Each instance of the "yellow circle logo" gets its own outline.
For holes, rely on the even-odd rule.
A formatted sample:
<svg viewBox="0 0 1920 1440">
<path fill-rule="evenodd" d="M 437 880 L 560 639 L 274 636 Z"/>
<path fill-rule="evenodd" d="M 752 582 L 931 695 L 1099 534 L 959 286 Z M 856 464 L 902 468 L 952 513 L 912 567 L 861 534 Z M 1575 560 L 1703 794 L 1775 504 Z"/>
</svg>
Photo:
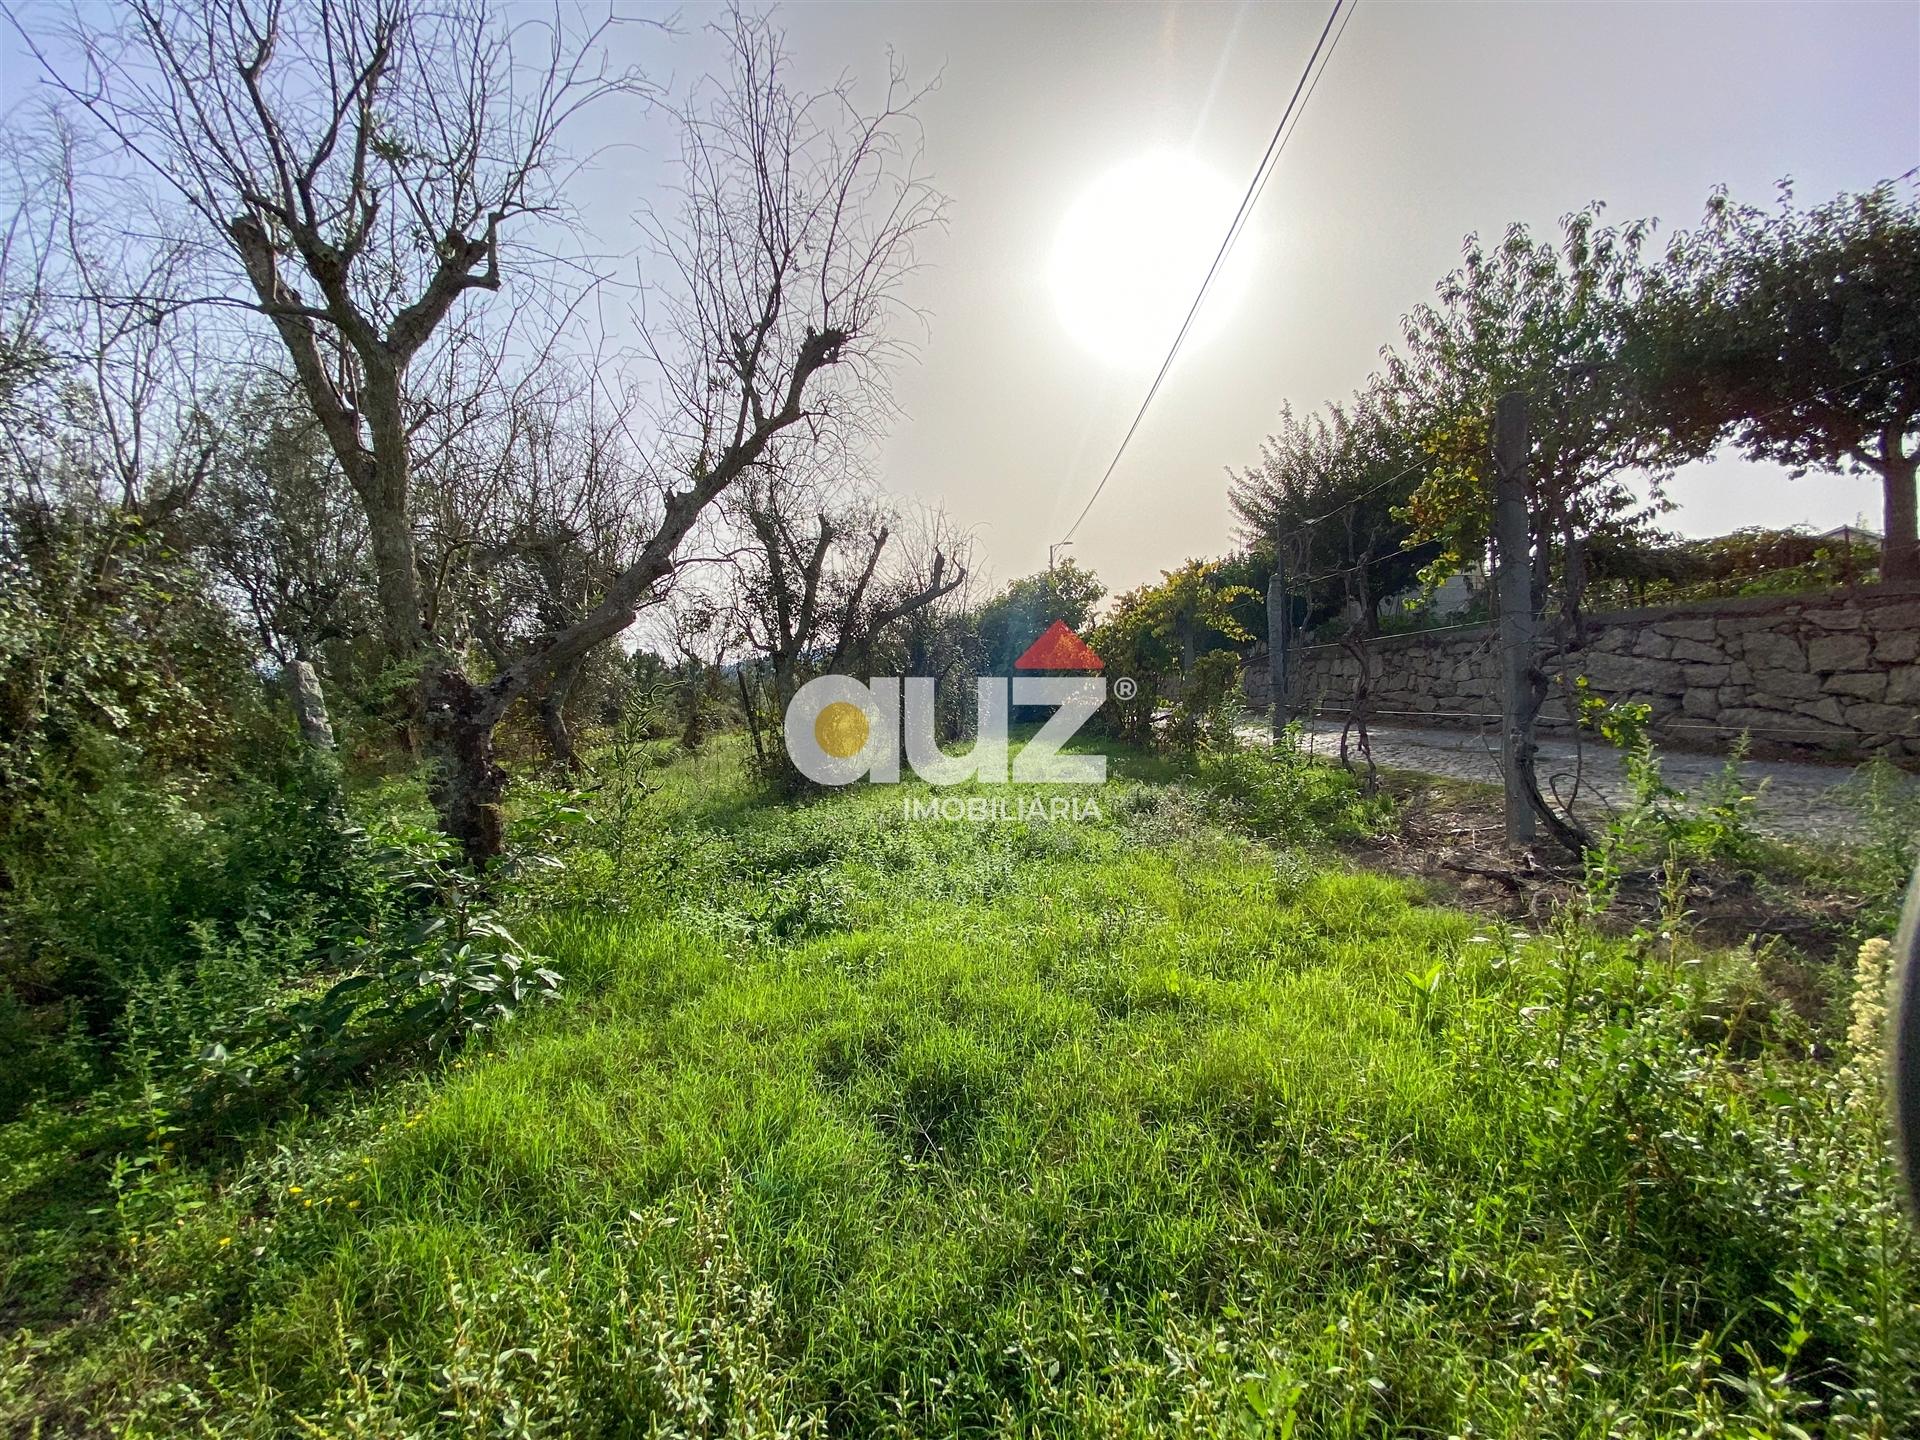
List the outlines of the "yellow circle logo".
<svg viewBox="0 0 1920 1440">
<path fill-rule="evenodd" d="M 870 729 L 867 715 L 859 706 L 847 701 L 835 701 L 822 709 L 816 717 L 813 728 L 815 741 L 825 754 L 836 759 L 848 759 L 860 753 L 867 743 Z"/>
</svg>

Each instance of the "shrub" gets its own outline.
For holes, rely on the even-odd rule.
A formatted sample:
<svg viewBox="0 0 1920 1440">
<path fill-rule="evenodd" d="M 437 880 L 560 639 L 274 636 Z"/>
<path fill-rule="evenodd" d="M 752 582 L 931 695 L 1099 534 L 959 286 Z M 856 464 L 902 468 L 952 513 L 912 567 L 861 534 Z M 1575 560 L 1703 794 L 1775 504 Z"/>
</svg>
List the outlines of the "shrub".
<svg viewBox="0 0 1920 1440">
<path fill-rule="evenodd" d="M 1274 746 L 1204 753 L 1195 762 L 1195 776 L 1220 818 L 1263 839 L 1294 847 L 1329 838 L 1354 838 L 1374 831 L 1385 816 L 1385 802 L 1363 797 L 1351 773 L 1317 762 L 1298 748 L 1298 731 L 1291 731 Z"/>
<path fill-rule="evenodd" d="M 1612 865 L 1659 855 L 1750 864 L 1757 856 L 1760 841 L 1753 824 L 1753 813 L 1766 782 L 1749 789 L 1743 770 L 1751 742 L 1744 733 L 1735 740 L 1719 773 L 1692 800 L 1667 782 L 1649 728 L 1651 709 L 1646 703 L 1610 701 L 1589 691 L 1584 675 L 1576 680 L 1579 724 L 1594 731 L 1620 752 L 1628 787 L 1627 803 L 1610 820 L 1604 842 Z"/>
<path fill-rule="evenodd" d="M 1134 694 L 1123 700 L 1116 691 L 1102 712 L 1110 733 L 1133 744 L 1150 744 L 1160 706 L 1171 706 L 1174 713 L 1165 738 L 1187 753 L 1228 730 L 1238 677 L 1238 658 L 1233 651 L 1213 648 L 1202 657 L 1195 655 L 1200 645 L 1215 638 L 1238 644 L 1253 638 L 1234 616 L 1235 606 L 1256 596 L 1248 587 L 1223 583 L 1220 565 L 1191 561 L 1177 570 L 1164 573 L 1160 584 L 1144 586 L 1118 597 L 1109 615 L 1088 635 L 1089 644 L 1104 661 L 1108 676 L 1133 680 Z"/>
<path fill-rule="evenodd" d="M 191 1098 L 198 1107 L 217 1107 L 272 1089 L 307 1089 L 360 1075 L 375 1065 L 424 1053 L 444 1054 L 511 1020 L 523 1005 L 555 996 L 561 978 L 524 950 L 491 900 L 484 881 L 460 864 L 455 844 L 435 830 L 394 822 L 373 833 L 349 832 L 370 859 L 362 899 L 366 918 L 338 926 L 325 960 L 333 978 L 317 995 L 311 988 L 285 996 L 264 975 L 237 989 L 234 998 L 263 997 L 238 1012 L 228 1033 L 207 1040 L 197 1055 L 198 1084 Z"/>
<path fill-rule="evenodd" d="M 1861 921 L 1866 932 L 1891 929 L 1920 853 L 1920 784 L 1883 758 L 1877 756 L 1857 771 L 1843 790 L 1864 825 L 1865 841 L 1852 858 L 1852 870 L 1868 907 Z"/>
<path fill-rule="evenodd" d="M 341 812 L 332 764 L 288 745 L 263 761 L 264 774 L 191 801 L 186 786 L 122 776 L 44 812 L 33 836 L 14 835 L 0 858 L 7 886 L 0 932 L 0 984 L 17 1022 L 39 1036 L 41 1058 L 84 1053 L 111 1072 L 135 1039 L 145 1052 L 187 1053 L 264 987 L 286 984 L 314 965 L 325 933 L 364 914 L 367 856 L 356 849 Z M 0 1102 L 0 1115 L 60 1081 L 54 1069 L 22 1066 Z"/>
<path fill-rule="evenodd" d="M 170 1050 L 211 1026 L 238 991 L 301 968 L 321 924 L 351 909 L 356 885 L 338 811 L 338 779 L 330 763 L 295 748 L 283 708 L 256 670 L 232 618 L 162 529 L 130 511 L 90 502 L 63 503 L 10 494 L 0 515 L 0 989 L 0 1031 L 22 1042 L 22 1057 L 0 1082 L 0 1116 L 97 1068 L 117 1069 L 130 1043 Z"/>
<path fill-rule="evenodd" d="M 1175 749 L 1189 754 L 1203 749 L 1216 750 L 1232 748 L 1235 742 L 1235 724 L 1242 707 L 1239 689 L 1241 665 L 1239 653 L 1221 648 L 1200 656 L 1176 689 L 1166 730 L 1166 741 Z"/>
<path fill-rule="evenodd" d="M 404 820 L 378 819 L 363 829 L 345 813 L 331 759 L 286 745 L 259 778 L 192 805 L 177 787 L 124 781 L 104 786 L 62 815 L 58 837 L 41 837 L 61 855 L 60 864 L 14 865 L 0 952 L 0 1037 L 18 1037 L 23 1056 L 0 1087 L 0 1118 L 34 1099 L 129 1070 L 201 1107 L 339 1080 L 386 1059 L 444 1051 L 505 1021 L 527 999 L 551 995 L 559 978 L 526 955 L 503 920 L 498 899 L 522 882 L 506 870 L 490 877 L 493 895 L 455 862 L 444 836 Z M 515 828 L 518 834 L 551 826 L 558 799 Z M 522 868 L 538 868 L 524 843 L 515 852 Z"/>
</svg>

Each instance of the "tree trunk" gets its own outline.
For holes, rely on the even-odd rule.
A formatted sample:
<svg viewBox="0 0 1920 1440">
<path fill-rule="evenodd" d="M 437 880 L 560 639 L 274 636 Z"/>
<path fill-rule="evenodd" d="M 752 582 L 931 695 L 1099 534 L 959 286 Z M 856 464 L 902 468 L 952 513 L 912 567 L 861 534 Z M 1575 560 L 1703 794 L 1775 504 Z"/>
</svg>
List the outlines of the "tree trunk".
<svg viewBox="0 0 1920 1440">
<path fill-rule="evenodd" d="M 706 735 L 704 720 L 705 702 L 707 691 L 706 666 L 695 657 L 688 660 L 689 673 L 684 693 L 685 712 L 681 740 L 683 748 L 690 753 L 697 753 Z"/>
<path fill-rule="evenodd" d="M 583 662 L 577 660 L 568 663 L 552 675 L 541 696 L 538 708 L 540 727 L 552 759 L 559 766 L 570 773 L 578 773 L 583 767 L 575 746 L 566 714 L 566 707 Z"/>
<path fill-rule="evenodd" d="M 314 667 L 304 659 L 295 659 L 284 666 L 284 678 L 303 740 L 313 749 L 329 751 L 334 747 L 334 737 L 320 680 Z"/>
<path fill-rule="evenodd" d="M 736 668 L 736 678 L 741 699 L 743 711 L 756 761 L 764 769 L 767 757 L 756 707 L 755 697 L 748 680 L 746 663 L 742 662 Z"/>
<path fill-rule="evenodd" d="M 1902 456 L 1899 436 L 1891 438 L 1880 467 L 1883 483 L 1885 537 L 1882 546 L 1881 581 L 1887 584 L 1920 584 L 1920 527 L 1917 523 L 1916 469 L 1920 456 Z"/>
<path fill-rule="evenodd" d="M 356 487 L 367 513 L 380 608 L 392 659 L 403 660 L 417 654 L 427 640 L 416 561 L 409 496 L 410 444 L 402 410 L 399 373 L 391 367 L 367 366 L 362 400 L 374 446 L 356 478 Z"/>
<path fill-rule="evenodd" d="M 1562 599 L 1562 617 L 1573 633 L 1576 646 L 1584 643 L 1585 635 L 1586 543 L 1570 522 L 1563 525 L 1563 553 L 1564 581 Z"/>
<path fill-rule="evenodd" d="M 1267 586 L 1266 607 L 1268 629 L 1270 705 L 1269 710 L 1270 738 L 1277 743 L 1284 735 L 1288 724 L 1287 665 L 1288 622 L 1289 618 L 1284 563 L 1279 546 L 1276 544 L 1276 566 Z"/>
<path fill-rule="evenodd" d="M 773 657 L 774 718 L 776 725 L 783 725 L 786 710 L 797 691 L 797 669 L 793 656 L 777 652 Z"/>
<path fill-rule="evenodd" d="M 426 640 L 422 619 L 411 522 L 404 506 L 367 504 L 370 542 L 376 575 L 376 592 L 382 619 L 383 638 L 390 658 L 400 662 L 418 654 Z"/>
<path fill-rule="evenodd" d="M 1378 771 L 1372 756 L 1369 724 L 1371 709 L 1371 683 L 1370 660 L 1363 634 L 1350 631 L 1343 639 L 1343 647 L 1355 663 L 1355 677 L 1351 700 L 1340 737 L 1339 756 L 1343 768 L 1353 772 L 1352 749 L 1356 747 L 1366 766 L 1362 783 L 1363 795 L 1371 798 L 1378 790 Z"/>
<path fill-rule="evenodd" d="M 441 657 L 429 670 L 422 682 L 425 738 L 431 773 L 428 789 L 445 833 L 457 842 L 471 867 L 481 871 L 502 849 L 503 829 L 499 804 L 509 777 L 494 759 L 494 730 L 499 718 L 484 692 L 474 686 L 452 657 Z"/>
</svg>

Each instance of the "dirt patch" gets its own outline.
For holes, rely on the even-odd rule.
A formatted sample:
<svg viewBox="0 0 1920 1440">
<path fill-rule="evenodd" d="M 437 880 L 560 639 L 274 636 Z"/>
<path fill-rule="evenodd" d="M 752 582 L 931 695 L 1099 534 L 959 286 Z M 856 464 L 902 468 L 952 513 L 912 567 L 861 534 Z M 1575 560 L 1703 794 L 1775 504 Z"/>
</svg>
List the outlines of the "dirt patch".
<svg viewBox="0 0 1920 1440">
<path fill-rule="evenodd" d="M 1398 823 L 1389 834 L 1353 846 L 1350 857 L 1364 866 L 1420 882 L 1449 904 L 1534 929 L 1584 893 L 1580 863 L 1550 841 L 1517 850 L 1505 842 L 1501 798 L 1491 787 L 1402 772 L 1382 772 L 1382 786 L 1397 801 Z M 1833 989 L 1830 975 L 1851 956 L 1859 903 L 1856 897 L 1822 892 L 1784 877 L 1716 862 L 1689 862 L 1684 904 L 1697 940 L 1712 947 L 1751 946 L 1762 975 L 1779 996 L 1812 1021 L 1825 1019 Z M 1601 924 L 1617 934 L 1661 925 L 1663 905 L 1658 872 L 1627 874 Z"/>
</svg>

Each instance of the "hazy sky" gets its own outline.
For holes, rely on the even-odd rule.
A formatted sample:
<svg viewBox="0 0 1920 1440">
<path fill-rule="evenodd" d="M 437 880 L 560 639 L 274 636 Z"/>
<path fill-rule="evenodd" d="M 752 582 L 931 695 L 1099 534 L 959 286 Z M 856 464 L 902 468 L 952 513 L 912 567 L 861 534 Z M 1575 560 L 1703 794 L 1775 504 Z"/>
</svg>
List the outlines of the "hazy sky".
<svg viewBox="0 0 1920 1440">
<path fill-rule="evenodd" d="M 1072 552 L 1118 589 L 1232 543 L 1224 470 L 1251 464 L 1283 400 L 1306 409 L 1361 384 L 1407 308 L 1428 296 L 1469 231 L 1495 232 L 1515 218 L 1543 228 L 1587 200 L 1605 200 L 1610 218 L 1657 215 L 1664 229 L 1691 223 L 1714 182 L 1761 202 L 1784 175 L 1812 200 L 1920 165 L 1920 4 L 1400 4 L 1363 0 L 1264 195 L 1245 243 L 1247 276 L 1206 342 L 1184 353 Z M 802 68 L 882 74 L 887 47 L 941 85 L 923 106 L 928 162 L 951 201 L 951 230 L 930 244 L 911 297 L 930 314 L 931 335 L 898 390 L 908 412 L 884 448 L 883 480 L 896 494 L 936 501 L 978 532 L 983 557 L 1000 579 L 1035 570 L 1086 500 L 1145 391 L 1150 374 L 1097 360 L 1063 325 L 1050 272 L 1058 233 L 1081 193 L 1114 167 L 1164 147 L 1193 152 L 1238 198 L 1327 14 L 1327 5 L 877 5 L 793 4 L 781 12 Z M 1746 524 L 1837 524 L 1879 513 L 1874 484 L 1824 475 L 1790 482 L 1781 471 L 1728 459 L 1681 476 L 1673 528 L 1704 535 Z M 678 69 L 697 62 L 698 40 L 670 43 Z"/>
<path fill-rule="evenodd" d="M 1605 200 L 1611 220 L 1657 215 L 1664 231 L 1692 223 L 1713 183 L 1760 202 L 1788 175 L 1804 200 L 1820 200 L 1920 166 L 1920 4 L 1482 4 L 1361 0 L 1236 252 L 1232 280 L 1214 300 L 1072 551 L 1117 590 L 1233 544 L 1225 471 L 1252 464 L 1284 401 L 1306 411 L 1363 383 L 1400 319 L 1456 261 L 1463 235 L 1523 220 L 1541 230 L 1589 200 Z M 1078 291 L 1079 323 L 1141 330 L 1139 296 L 1106 305 L 1097 213 L 1061 261 L 1060 236 L 1088 192 L 1119 167 L 1178 151 L 1209 172 L 1230 214 L 1325 21 L 1329 4 L 789 4 L 779 12 L 800 77 L 883 79 L 889 50 L 938 87 L 921 106 L 928 167 L 950 199 L 950 229 L 929 241 L 909 294 L 931 329 L 897 386 L 906 414 L 883 445 L 880 479 L 897 496 L 936 503 L 977 534 L 981 566 L 999 581 L 1036 570 L 1085 503 L 1142 397 L 1153 369 L 1097 357 L 1062 319 L 1062 286 Z M 1878 522 L 1877 486 L 1857 478 L 1806 477 L 1726 459 L 1678 478 L 1671 528 L 1706 535 L 1749 524 Z M 577 192 L 588 219 L 621 249 L 635 205 L 654 195 L 676 147 L 661 117 L 608 108 L 589 113 L 571 147 L 596 155 Z M 619 26 L 622 55 L 665 82 L 712 70 L 719 58 L 701 7 L 679 8 L 679 35 Z M 1151 265 L 1125 282 L 1183 310 L 1222 224 L 1188 193 L 1155 210 L 1200 247 L 1182 274 Z M 0 90 L 19 100 L 35 77 L 9 35 L 0 44 Z"/>
</svg>

